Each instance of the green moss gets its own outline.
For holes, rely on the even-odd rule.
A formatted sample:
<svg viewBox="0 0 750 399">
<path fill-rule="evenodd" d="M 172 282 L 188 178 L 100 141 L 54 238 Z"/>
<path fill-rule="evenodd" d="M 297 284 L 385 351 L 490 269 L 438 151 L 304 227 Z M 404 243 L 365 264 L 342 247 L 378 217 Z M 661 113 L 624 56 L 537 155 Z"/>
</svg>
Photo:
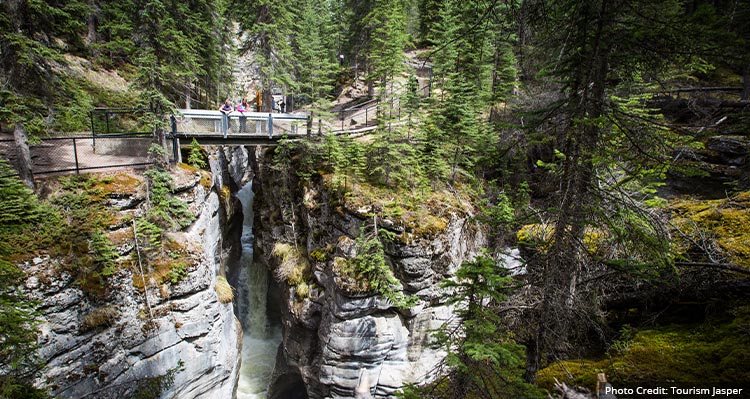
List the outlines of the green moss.
<svg viewBox="0 0 750 399">
<path fill-rule="evenodd" d="M 448 215 L 466 216 L 474 213 L 473 201 L 466 193 L 441 190 L 421 189 L 417 191 L 405 188 L 380 186 L 349 176 L 343 176 L 331 174 L 325 174 L 322 179 L 326 188 L 335 193 L 341 193 L 346 208 L 356 211 L 364 210 L 403 227 L 416 238 L 431 238 L 445 230 L 449 223 Z"/>
<path fill-rule="evenodd" d="M 98 191 L 103 196 L 131 195 L 136 194 L 143 184 L 143 179 L 139 176 L 133 175 L 131 174 L 119 173 L 112 176 L 107 176 L 95 181 L 92 188 Z"/>
<path fill-rule="evenodd" d="M 713 240 L 721 251 L 731 263 L 744 268 L 750 268 L 750 192 L 743 192 L 729 198 L 718 200 L 704 200 L 682 199 L 673 201 L 670 206 L 673 216 L 672 224 L 681 232 L 673 235 L 676 239 L 675 246 L 678 256 L 689 258 L 695 254 L 700 254 L 701 250 L 694 244 L 703 242 L 708 238 Z M 700 262 L 706 259 L 692 259 Z"/>
<path fill-rule="evenodd" d="M 540 386 L 551 389 L 555 379 L 594 389 L 596 384 L 596 373 L 605 372 L 613 386 L 634 386 L 657 385 L 666 383 L 685 384 L 692 386 L 700 384 L 723 384 L 746 385 L 750 383 L 750 371 L 747 367 L 750 356 L 750 336 L 747 332 L 750 325 L 750 307 L 742 307 L 736 311 L 734 319 L 725 323 L 709 322 L 700 325 L 682 326 L 672 325 L 638 332 L 624 349 L 608 358 L 597 360 L 585 359 L 556 362 L 538 373 L 537 380 Z"/>
<path fill-rule="evenodd" d="M 546 251 L 550 248 L 555 230 L 552 225 L 532 224 L 522 226 L 517 232 L 516 235 L 519 245 L 534 247 L 538 250 L 542 251 Z M 609 235 L 606 231 L 600 228 L 592 227 L 587 227 L 583 234 L 583 243 L 586 249 L 592 254 L 598 253 L 604 247 Z"/>
<path fill-rule="evenodd" d="M 324 262 L 328 260 L 328 258 L 329 252 L 327 248 L 320 248 L 315 250 L 310 253 L 310 258 L 317 262 Z"/>
<path fill-rule="evenodd" d="M 163 241 L 161 247 L 155 250 L 147 250 L 142 253 L 142 263 L 144 270 L 144 275 L 142 279 L 140 269 L 136 263 L 132 265 L 134 267 L 132 280 L 133 286 L 142 291 L 145 286 L 157 286 L 163 284 L 177 284 L 189 275 L 189 266 L 195 264 L 196 260 L 194 260 L 191 253 L 178 240 L 168 234 Z"/>
</svg>

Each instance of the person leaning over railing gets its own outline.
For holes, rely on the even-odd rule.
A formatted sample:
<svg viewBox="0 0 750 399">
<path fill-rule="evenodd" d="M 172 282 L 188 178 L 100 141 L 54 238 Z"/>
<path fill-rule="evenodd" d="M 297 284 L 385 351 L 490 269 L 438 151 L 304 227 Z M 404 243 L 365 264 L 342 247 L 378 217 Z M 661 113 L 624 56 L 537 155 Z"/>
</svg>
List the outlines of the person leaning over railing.
<svg viewBox="0 0 750 399">
<path fill-rule="evenodd" d="M 237 106 L 236 111 L 240 112 L 239 123 L 239 133 L 247 133 L 246 128 L 247 116 L 245 116 L 245 112 L 249 111 L 249 106 L 247 101 L 244 97 L 239 105 Z"/>
<path fill-rule="evenodd" d="M 229 121 L 228 114 L 234 110 L 229 99 L 226 99 L 223 105 L 219 109 L 222 114 L 222 134 L 226 135 L 229 125 Z"/>
</svg>

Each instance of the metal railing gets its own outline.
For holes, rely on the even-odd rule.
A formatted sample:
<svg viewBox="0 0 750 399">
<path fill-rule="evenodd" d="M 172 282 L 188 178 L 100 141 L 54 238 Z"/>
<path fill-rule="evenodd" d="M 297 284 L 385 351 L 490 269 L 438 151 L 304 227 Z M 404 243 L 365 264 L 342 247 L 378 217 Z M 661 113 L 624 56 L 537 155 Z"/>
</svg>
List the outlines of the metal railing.
<svg viewBox="0 0 750 399">
<path fill-rule="evenodd" d="M 178 114 L 170 117 L 172 135 L 211 134 L 221 135 L 225 138 L 230 134 L 255 135 L 263 135 L 269 137 L 285 135 L 300 135 L 300 128 L 309 126 L 308 121 L 310 116 L 297 114 L 279 113 L 244 112 L 233 111 L 227 114 L 212 110 L 194 110 L 180 109 Z"/>
<path fill-rule="evenodd" d="M 106 136 L 97 136 L 95 141 L 89 136 L 66 136 L 41 138 L 38 143 L 30 144 L 29 149 L 31 154 L 32 172 L 35 175 L 66 173 L 80 173 L 84 171 L 128 167 L 143 167 L 151 164 L 148 160 L 148 150 L 153 141 L 152 137 L 138 134 L 111 134 Z M 0 154 L 13 165 L 17 157 L 15 141 L 11 139 L 0 139 Z M 171 163 L 177 160 L 179 148 L 176 147 L 174 140 L 168 140 L 168 152 Z"/>
<path fill-rule="evenodd" d="M 150 134 L 150 129 L 138 120 L 138 113 L 146 111 L 144 109 L 130 108 L 107 108 L 100 107 L 90 110 L 90 119 L 92 136 L 115 134 L 133 134 L 137 133 L 144 134 Z"/>
</svg>

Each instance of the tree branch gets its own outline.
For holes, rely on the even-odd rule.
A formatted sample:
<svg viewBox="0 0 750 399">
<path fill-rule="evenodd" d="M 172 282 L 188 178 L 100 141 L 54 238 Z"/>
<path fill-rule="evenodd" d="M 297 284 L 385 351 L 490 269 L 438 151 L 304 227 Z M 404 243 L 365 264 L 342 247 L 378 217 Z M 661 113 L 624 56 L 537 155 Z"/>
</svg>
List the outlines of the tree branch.
<svg viewBox="0 0 750 399">
<path fill-rule="evenodd" d="M 748 275 L 750 275 L 750 270 L 739 267 L 734 265 L 722 263 L 702 262 L 675 262 L 675 266 L 684 267 L 691 267 L 710 268 L 730 271 Z"/>
</svg>

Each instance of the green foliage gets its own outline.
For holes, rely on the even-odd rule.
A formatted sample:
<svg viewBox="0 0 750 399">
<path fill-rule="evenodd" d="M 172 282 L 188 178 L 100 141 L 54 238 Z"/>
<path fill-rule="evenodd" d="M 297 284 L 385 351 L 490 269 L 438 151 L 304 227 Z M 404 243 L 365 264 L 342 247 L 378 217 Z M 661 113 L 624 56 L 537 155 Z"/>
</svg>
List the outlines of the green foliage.
<svg viewBox="0 0 750 399">
<path fill-rule="evenodd" d="M 148 179 L 149 197 L 149 207 L 144 217 L 136 224 L 140 234 L 148 239 L 147 246 L 156 247 L 161 241 L 161 236 L 165 230 L 184 228 L 192 222 L 195 217 L 190 212 L 186 203 L 177 198 L 172 194 L 173 186 L 173 180 L 169 172 L 158 167 L 148 169 L 144 174 Z M 162 149 L 159 145 L 154 145 L 152 149 Z"/>
<path fill-rule="evenodd" d="M 745 385 L 750 382 L 750 375 L 744 365 L 750 358 L 750 343 L 747 332 L 750 322 L 748 308 L 744 306 L 733 310 L 734 315 L 730 320 L 711 319 L 704 323 L 695 325 L 671 325 L 638 330 L 628 330 L 631 337 L 624 344 L 617 344 L 617 351 L 611 351 L 607 359 L 590 359 L 568 360 L 557 362 L 539 372 L 538 382 L 542 387 L 551 388 L 555 378 L 563 382 L 571 383 L 593 389 L 596 384 L 596 373 L 605 372 L 613 386 L 648 386 L 668 381 L 676 386 Z"/>
<path fill-rule="evenodd" d="M 459 397 L 526 398 L 542 397 L 542 392 L 522 379 L 524 365 L 523 356 L 523 347 L 515 343 L 508 331 L 501 329 L 500 308 L 512 291 L 513 279 L 507 275 L 507 271 L 490 258 L 481 256 L 470 262 L 464 262 L 457 271 L 455 278 L 443 282 L 442 287 L 448 289 L 449 294 L 447 303 L 455 305 L 458 324 L 446 323 L 435 332 L 435 344 L 448 352 L 446 360 L 450 382 L 445 386 L 406 389 L 406 397 L 413 397 L 415 391 L 424 393 L 431 392 L 430 397 Z"/>
<path fill-rule="evenodd" d="M 0 190 L 7 192 L 9 196 L 3 196 L 3 209 L 11 213 L 6 214 L 0 211 L 0 217 L 3 221 L 0 231 L 1 245 L 4 259 L 15 263 L 39 252 L 46 252 L 60 259 L 62 267 L 72 273 L 83 290 L 92 295 L 103 295 L 106 279 L 116 272 L 117 268 L 116 260 L 117 254 L 113 245 L 103 232 L 112 224 L 112 215 L 103 206 L 103 193 L 98 180 L 87 176 L 71 176 L 58 179 L 62 190 L 56 193 L 45 203 L 40 203 L 29 190 L 14 178 L 6 177 L 0 180 Z"/>
<path fill-rule="evenodd" d="M 390 301 L 395 307 L 406 308 L 414 305 L 416 300 L 415 297 L 405 295 L 401 289 L 401 284 L 385 261 L 385 255 L 383 249 L 383 245 L 377 234 L 368 234 L 363 227 L 356 241 L 356 256 L 347 260 L 345 268 L 348 273 L 352 275 L 356 281 L 363 281 L 367 284 L 368 288 L 377 292 Z"/>
<path fill-rule="evenodd" d="M 25 296 L 17 287 L 22 281 L 25 275 L 17 266 L 6 260 L 8 253 L 3 253 L 0 262 L 0 282 L 6 287 L 0 295 L 0 364 L 7 373 L 6 377 L 23 376 L 29 371 L 25 368 L 32 366 L 33 355 L 36 349 L 37 326 L 38 322 L 35 302 L 28 300 Z M 0 385 L 4 385 L 5 378 L 0 377 Z"/>
<path fill-rule="evenodd" d="M 136 383 L 137 387 L 130 399 L 157 399 L 161 397 L 163 391 L 171 388 L 174 384 L 176 374 L 184 370 L 184 362 L 179 360 L 178 365 L 173 368 L 171 368 L 163 375 L 155 377 L 147 378 Z"/>
<path fill-rule="evenodd" d="M 386 92 L 386 83 L 392 83 L 394 78 L 403 68 L 404 55 L 403 51 L 409 42 L 409 38 L 406 31 L 406 9 L 404 0 L 376 0 L 362 22 L 364 24 L 363 29 L 369 32 L 369 37 L 366 55 L 366 62 L 368 66 L 368 79 L 372 81 L 379 81 L 383 88 L 382 97 L 389 99 Z"/>
<path fill-rule="evenodd" d="M 47 394 L 45 390 L 34 387 L 30 382 L 23 381 L 12 377 L 4 377 L 0 379 L 0 398 L 15 399 L 50 399 L 51 397 Z"/>
<path fill-rule="evenodd" d="M 116 270 L 116 266 L 115 261 L 118 257 L 116 250 L 107 237 L 103 234 L 99 232 L 94 232 L 91 236 L 90 247 L 95 260 L 101 269 L 101 275 L 106 278 L 111 276 Z"/>
<path fill-rule="evenodd" d="M 194 138 L 190 144 L 190 148 L 188 160 L 188 164 L 200 169 L 205 169 L 207 166 L 207 157 L 205 152 L 195 138 Z"/>
<path fill-rule="evenodd" d="M 273 87 L 292 87 L 296 85 L 293 79 L 295 50 L 291 39 L 294 35 L 295 26 L 292 3 L 262 0 L 250 3 L 246 2 L 233 3 L 231 12 L 247 35 L 247 40 L 243 45 L 244 50 L 254 50 L 254 60 L 259 63 L 261 76 L 261 88 L 268 92 Z M 304 33 L 299 44 L 305 58 L 313 54 L 320 55 L 319 47 L 313 42 L 305 42 L 306 37 Z M 310 6 L 304 6 L 303 11 L 303 18 L 309 18 L 308 11 Z M 327 73 L 323 70 L 318 72 Z"/>
<path fill-rule="evenodd" d="M 415 188 L 426 184 L 420 167 L 417 149 L 412 144 L 401 139 L 399 130 L 392 133 L 384 132 L 379 139 L 366 146 L 365 153 L 367 161 L 368 176 L 370 181 L 387 187 L 398 188 Z"/>
<path fill-rule="evenodd" d="M 33 365 L 34 355 L 36 348 L 37 328 L 38 322 L 36 308 L 36 302 L 28 300 L 18 287 L 23 281 L 26 275 L 14 262 L 14 258 L 17 254 L 15 246 L 16 241 L 12 238 L 27 230 L 33 230 L 41 222 L 44 214 L 35 195 L 15 177 L 9 175 L 11 170 L 4 160 L 0 160 L 0 286 L 4 288 L 0 292 L 0 367 L 3 371 L 0 381 L 0 394 L 11 395 L 26 387 L 26 378 Z M 30 390 L 27 397 L 33 397 L 34 390 Z"/>
<path fill-rule="evenodd" d="M 317 262 L 324 262 L 328 260 L 329 256 L 329 251 L 325 248 L 318 248 L 310 253 L 310 258 Z"/>
<path fill-rule="evenodd" d="M 175 284 L 181 281 L 189 275 L 189 271 L 187 269 L 187 264 L 183 262 L 176 262 L 171 265 L 169 277 L 169 281 L 173 284 Z"/>
<path fill-rule="evenodd" d="M 329 108 L 320 100 L 331 97 L 338 68 L 337 63 L 338 55 L 334 46 L 328 45 L 334 33 L 334 13 L 332 12 L 333 2 L 306 1 L 302 2 L 299 17 L 294 19 L 296 32 L 293 36 L 292 44 L 295 48 L 295 83 L 299 92 L 308 97 L 315 109 L 324 110 Z"/>
</svg>

